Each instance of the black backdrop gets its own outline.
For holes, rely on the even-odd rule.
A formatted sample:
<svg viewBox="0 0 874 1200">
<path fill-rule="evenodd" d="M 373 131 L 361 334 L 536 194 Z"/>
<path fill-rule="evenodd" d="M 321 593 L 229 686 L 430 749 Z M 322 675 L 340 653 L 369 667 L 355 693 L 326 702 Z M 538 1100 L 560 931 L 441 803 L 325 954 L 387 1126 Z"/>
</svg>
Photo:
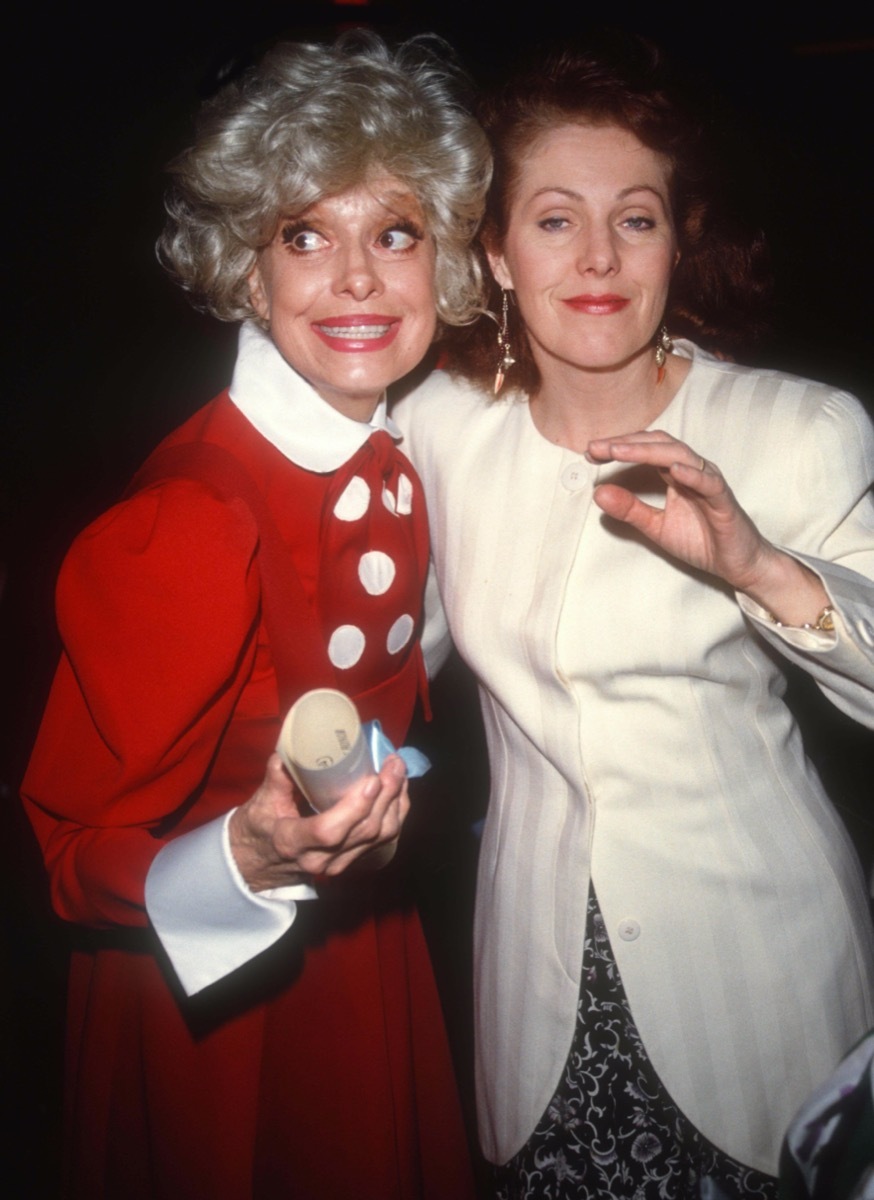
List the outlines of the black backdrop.
<svg viewBox="0 0 874 1200">
<path fill-rule="evenodd" d="M 226 384 L 233 355 L 234 331 L 194 312 L 158 269 L 152 249 L 161 221 L 162 165 L 190 138 L 195 107 L 229 72 L 277 38 L 323 38 L 346 23 L 365 22 L 392 39 L 431 29 L 448 38 L 474 75 L 486 82 L 531 42 L 584 28 L 576 6 L 541 0 L 517 16 L 495 0 L 401 0 L 371 5 L 245 3 L 238 10 L 191 4 L 132 6 L 110 19 L 83 5 L 67 15 L 22 12 L 6 30 L 7 132 L 7 276 L 11 327 L 4 362 L 13 369 L 0 401 L 2 470 L 0 563 L 5 579 L 0 628 L 0 669 L 6 708 L 0 778 L 7 830 L 0 859 L 0 966 L 9 979 L 0 996 L 2 1058 L 17 1158 L 31 1171 L 32 1195 L 53 1194 L 56 1149 L 64 939 L 50 916 L 36 851 L 18 810 L 16 792 L 58 649 L 52 615 L 52 585 L 63 550 L 77 530 L 114 498 L 151 444 Z M 728 6 L 630 3 L 587 13 L 658 40 L 688 70 L 726 96 L 743 132 L 734 146 L 754 215 L 769 235 L 779 290 L 773 335 L 756 360 L 848 387 L 870 403 L 873 396 L 871 98 L 874 37 L 842 3 L 808 20 L 744 2 Z M 819 758 L 864 854 L 870 853 L 872 827 L 863 810 L 874 763 L 869 736 L 828 713 L 802 686 L 798 696 Z M 454 878 L 458 903 L 429 902 L 434 912 L 452 915 L 431 922 L 450 1007 L 464 1008 L 466 928 L 471 856 L 446 852 L 433 877 Z M 471 708 L 461 707 L 465 786 L 451 783 L 458 829 L 481 810 L 482 763 Z M 466 1015 L 453 1018 L 466 1044 Z"/>
</svg>

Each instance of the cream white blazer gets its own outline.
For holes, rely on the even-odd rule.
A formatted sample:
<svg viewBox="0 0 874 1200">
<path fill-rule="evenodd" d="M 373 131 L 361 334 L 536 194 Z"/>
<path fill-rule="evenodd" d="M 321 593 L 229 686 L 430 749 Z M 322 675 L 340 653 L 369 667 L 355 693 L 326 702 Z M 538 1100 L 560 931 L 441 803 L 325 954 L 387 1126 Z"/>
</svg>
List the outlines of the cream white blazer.
<svg viewBox="0 0 874 1200">
<path fill-rule="evenodd" d="M 477 1105 L 485 1154 L 497 1163 L 509 1159 L 528 1139 L 558 1083 L 574 1032 L 589 879 L 593 880 L 632 1010 L 652 1062 L 676 1103 L 714 1144 L 752 1167 L 775 1173 L 780 1140 L 797 1106 L 874 1020 L 874 945 L 859 862 L 803 750 L 794 720 L 782 701 L 785 659 L 801 665 L 835 704 L 858 720 L 874 726 L 874 433 L 853 397 L 794 377 L 715 362 L 686 343 L 679 348 L 695 360 L 686 382 L 656 423 L 720 466 L 739 500 L 765 534 L 819 572 L 837 611 L 835 634 L 778 629 L 748 599 L 657 552 L 634 532 L 605 517 L 591 500 L 594 483 L 625 474 L 643 497 L 659 501 L 656 473 L 612 464 L 597 468 L 540 437 L 523 397 L 509 395 L 496 402 L 439 371 L 394 411 L 428 495 L 437 581 L 453 639 L 478 677 L 493 775 L 479 870 L 476 928 Z"/>
</svg>

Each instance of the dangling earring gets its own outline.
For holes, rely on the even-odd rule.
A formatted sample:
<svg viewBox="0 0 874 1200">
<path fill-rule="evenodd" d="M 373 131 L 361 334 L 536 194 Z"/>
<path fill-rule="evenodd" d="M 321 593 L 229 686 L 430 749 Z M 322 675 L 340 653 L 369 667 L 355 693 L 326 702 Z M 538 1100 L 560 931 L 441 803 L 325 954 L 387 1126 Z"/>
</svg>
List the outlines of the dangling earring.
<svg viewBox="0 0 874 1200">
<path fill-rule="evenodd" d="M 665 366 L 667 355 L 673 351 L 673 343 L 664 323 L 660 328 L 656 336 L 655 355 L 655 361 L 658 369 L 657 376 L 657 383 L 660 384 L 663 380 L 665 376 Z"/>
<path fill-rule="evenodd" d="M 498 395 L 504 383 L 507 372 L 516 360 L 512 355 L 508 327 L 508 295 L 507 290 L 502 288 L 502 320 L 498 332 L 497 339 L 500 356 L 494 383 L 494 395 Z"/>
</svg>

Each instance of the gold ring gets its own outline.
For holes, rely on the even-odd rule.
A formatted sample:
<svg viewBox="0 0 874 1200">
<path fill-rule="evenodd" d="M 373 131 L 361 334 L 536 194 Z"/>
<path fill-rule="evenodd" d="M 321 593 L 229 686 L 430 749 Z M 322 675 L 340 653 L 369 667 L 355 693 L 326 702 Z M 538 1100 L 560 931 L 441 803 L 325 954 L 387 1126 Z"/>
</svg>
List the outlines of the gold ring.
<svg viewBox="0 0 874 1200">
<path fill-rule="evenodd" d="M 706 461 L 703 456 L 699 456 L 701 460 L 699 468 L 698 467 L 699 471 L 704 471 L 706 466 Z"/>
</svg>

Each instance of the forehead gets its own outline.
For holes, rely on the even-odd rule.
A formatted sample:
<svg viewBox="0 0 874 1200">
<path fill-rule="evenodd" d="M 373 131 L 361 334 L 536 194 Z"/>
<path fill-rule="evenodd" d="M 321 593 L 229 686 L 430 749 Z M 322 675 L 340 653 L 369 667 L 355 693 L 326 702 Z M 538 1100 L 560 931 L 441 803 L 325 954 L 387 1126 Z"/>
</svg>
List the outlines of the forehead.
<svg viewBox="0 0 874 1200">
<path fill-rule="evenodd" d="M 318 215 L 340 219 L 357 215 L 379 219 L 387 215 L 411 219 L 421 223 L 425 223 L 425 212 L 417 197 L 406 183 L 392 175 L 380 173 L 335 192 L 323 193 L 300 211 L 298 215 Z"/>
<path fill-rule="evenodd" d="M 619 192 L 638 187 L 653 189 L 668 203 L 671 168 L 667 158 L 643 144 L 630 130 L 611 124 L 571 123 L 546 130 L 533 139 L 521 159 L 516 177 L 513 199 L 524 203 L 534 192 L 551 188 L 573 191 L 585 196 L 593 192 Z"/>
</svg>

